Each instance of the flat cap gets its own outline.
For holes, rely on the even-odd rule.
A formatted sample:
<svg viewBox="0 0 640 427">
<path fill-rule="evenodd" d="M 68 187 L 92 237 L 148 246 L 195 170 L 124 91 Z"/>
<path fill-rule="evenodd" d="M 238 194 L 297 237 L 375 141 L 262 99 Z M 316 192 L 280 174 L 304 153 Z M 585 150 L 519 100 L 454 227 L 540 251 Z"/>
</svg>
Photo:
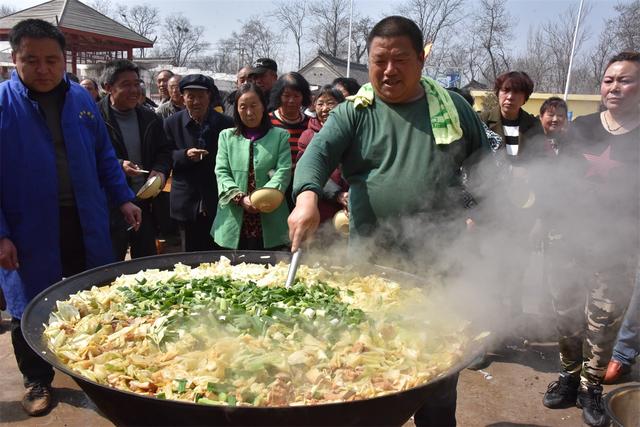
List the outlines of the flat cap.
<svg viewBox="0 0 640 427">
<path fill-rule="evenodd" d="M 215 91 L 215 87 L 213 79 L 207 76 L 200 74 L 190 74 L 182 78 L 179 84 L 179 89 L 182 94 L 185 89 L 196 89 L 207 90 L 213 93 Z"/>
</svg>

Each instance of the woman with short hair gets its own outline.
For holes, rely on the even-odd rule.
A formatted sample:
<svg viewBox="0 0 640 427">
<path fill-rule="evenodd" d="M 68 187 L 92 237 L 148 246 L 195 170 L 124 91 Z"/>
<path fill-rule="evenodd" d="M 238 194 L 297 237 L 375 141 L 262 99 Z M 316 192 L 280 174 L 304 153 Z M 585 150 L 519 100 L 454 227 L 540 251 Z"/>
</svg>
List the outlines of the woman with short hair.
<svg viewBox="0 0 640 427">
<path fill-rule="evenodd" d="M 495 151 L 504 148 L 508 159 L 514 160 L 521 156 L 524 149 L 525 134 L 537 125 L 538 121 L 534 116 L 521 109 L 528 100 L 533 91 L 534 83 L 526 72 L 519 71 L 511 71 L 499 75 L 495 80 L 494 91 L 498 101 L 498 107 L 481 113 L 481 120 L 486 124 L 488 128 L 501 136 L 503 141 L 502 146 L 491 148 Z"/>
<path fill-rule="evenodd" d="M 345 100 L 342 92 L 330 85 L 326 85 L 320 88 L 314 99 L 313 105 L 316 113 L 316 117 L 309 120 L 308 128 L 303 132 L 299 140 L 299 146 L 298 159 L 302 156 L 307 147 L 312 141 L 314 136 L 322 127 L 329 117 L 329 113 L 339 104 Z M 348 208 L 348 185 L 342 176 L 338 167 L 331 175 L 324 188 L 322 196 L 318 203 L 318 207 L 320 212 L 320 221 L 323 222 L 332 218 L 339 210 Z"/>
<path fill-rule="evenodd" d="M 527 149 L 524 154 L 527 160 L 543 158 L 556 157 L 560 155 L 560 151 L 564 151 L 569 142 L 568 115 L 568 107 L 566 102 L 562 99 L 558 97 L 551 97 L 544 101 L 540 108 L 539 123 L 535 130 L 530 131 L 533 138 L 528 138 Z"/>
<path fill-rule="evenodd" d="M 289 133 L 289 141 L 292 161 L 294 169 L 297 161 L 298 150 L 298 141 L 303 131 L 307 129 L 309 117 L 303 114 L 303 107 L 308 107 L 311 103 L 311 93 L 308 83 L 302 75 L 296 72 L 290 72 L 281 76 L 271 90 L 270 110 L 274 110 L 269 115 L 272 125 L 285 130 Z"/>
<path fill-rule="evenodd" d="M 222 131 L 219 138 L 215 169 L 218 186 L 219 198 L 218 208 L 211 233 L 216 243 L 224 248 L 249 250 L 282 249 L 289 244 L 287 220 L 290 210 L 284 201 L 274 210 L 268 213 L 260 212 L 250 198 L 251 193 L 260 188 L 270 188 L 284 193 L 291 180 L 291 156 L 288 142 L 289 134 L 283 130 L 272 126 L 262 92 L 253 82 L 241 85 L 235 95 L 234 120 L 236 127 Z"/>
</svg>

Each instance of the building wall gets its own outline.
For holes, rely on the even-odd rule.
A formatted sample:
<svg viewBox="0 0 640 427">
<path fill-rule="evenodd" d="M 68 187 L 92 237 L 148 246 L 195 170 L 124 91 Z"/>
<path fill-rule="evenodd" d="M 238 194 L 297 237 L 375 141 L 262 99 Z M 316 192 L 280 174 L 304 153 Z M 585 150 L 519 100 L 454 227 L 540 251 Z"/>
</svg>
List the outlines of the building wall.
<svg viewBox="0 0 640 427">
<path fill-rule="evenodd" d="M 573 119 L 577 117 L 593 113 L 598 111 L 601 103 L 601 99 L 600 95 L 589 95 L 569 94 L 567 102 L 569 108 L 570 116 Z M 547 99 L 553 96 L 563 97 L 563 94 L 539 93 L 533 93 L 527 102 L 523 107 L 524 110 L 538 117 L 541 104 Z M 487 95 L 493 93 L 489 91 L 470 91 L 475 100 L 474 109 L 478 111 L 482 110 L 483 102 Z"/>
<path fill-rule="evenodd" d="M 302 72 L 303 77 L 307 80 L 312 87 L 312 90 L 316 88 L 324 85 L 331 84 L 333 80 L 339 76 L 320 62 L 317 62 Z"/>
</svg>

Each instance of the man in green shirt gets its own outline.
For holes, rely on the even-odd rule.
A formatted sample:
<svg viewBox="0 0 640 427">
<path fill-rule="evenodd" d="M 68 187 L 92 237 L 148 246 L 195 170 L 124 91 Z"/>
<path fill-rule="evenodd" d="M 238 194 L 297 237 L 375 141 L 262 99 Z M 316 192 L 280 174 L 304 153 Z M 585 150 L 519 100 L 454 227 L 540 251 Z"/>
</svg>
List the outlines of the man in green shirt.
<svg viewBox="0 0 640 427">
<path fill-rule="evenodd" d="M 442 88 L 434 81 L 421 76 L 425 59 L 422 34 L 416 24 L 407 18 L 391 15 L 374 26 L 368 38 L 370 85 L 363 86 L 356 96 L 334 109 L 321 131 L 316 135 L 299 162 L 295 174 L 293 187 L 296 205 L 288 220 L 293 251 L 297 250 L 302 242 L 314 233 L 319 223 L 318 198 L 331 172 L 341 163 L 344 177 L 349 181 L 350 248 L 362 247 L 367 239 L 410 217 L 433 218 L 463 205 L 464 193 L 460 184 L 461 166 L 479 147 L 486 146 L 486 137 L 479 119 L 463 98 Z M 430 394 L 429 402 L 416 413 L 415 420 L 417 426 L 455 425 L 456 389 L 458 375 L 437 384 Z M 387 240 L 387 249 L 401 253 L 411 247 L 411 239 L 427 237 L 412 230 L 412 236 L 395 236 Z"/>
</svg>

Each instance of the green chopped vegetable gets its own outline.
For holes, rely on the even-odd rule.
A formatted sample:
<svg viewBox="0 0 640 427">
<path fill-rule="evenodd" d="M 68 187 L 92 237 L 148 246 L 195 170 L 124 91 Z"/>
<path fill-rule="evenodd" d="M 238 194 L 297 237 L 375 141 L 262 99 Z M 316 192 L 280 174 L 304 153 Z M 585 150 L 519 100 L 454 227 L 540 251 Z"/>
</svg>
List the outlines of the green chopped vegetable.
<svg viewBox="0 0 640 427">
<path fill-rule="evenodd" d="M 366 315 L 362 310 L 351 307 L 340 299 L 339 290 L 323 283 L 309 286 L 297 281 L 291 288 L 280 287 L 276 288 L 260 287 L 254 283 L 234 280 L 226 277 L 210 277 L 187 280 L 179 279 L 174 276 L 167 281 L 149 284 L 144 280 L 135 281 L 138 285 L 118 288 L 125 298 L 125 306 L 129 308 L 127 314 L 134 317 L 142 317 L 154 314 L 166 317 L 163 321 L 155 325 L 150 334 L 153 341 L 158 345 L 176 340 L 179 336 L 178 329 L 187 328 L 201 316 L 213 316 L 217 321 L 228 325 L 230 331 L 248 333 L 254 336 L 263 336 L 269 326 L 276 323 L 292 326 L 297 324 L 306 330 L 315 330 L 323 324 L 334 329 L 341 329 L 357 325 L 366 320 Z M 315 316 L 319 310 L 323 316 Z M 339 319 L 338 323 L 330 320 Z"/>
</svg>

